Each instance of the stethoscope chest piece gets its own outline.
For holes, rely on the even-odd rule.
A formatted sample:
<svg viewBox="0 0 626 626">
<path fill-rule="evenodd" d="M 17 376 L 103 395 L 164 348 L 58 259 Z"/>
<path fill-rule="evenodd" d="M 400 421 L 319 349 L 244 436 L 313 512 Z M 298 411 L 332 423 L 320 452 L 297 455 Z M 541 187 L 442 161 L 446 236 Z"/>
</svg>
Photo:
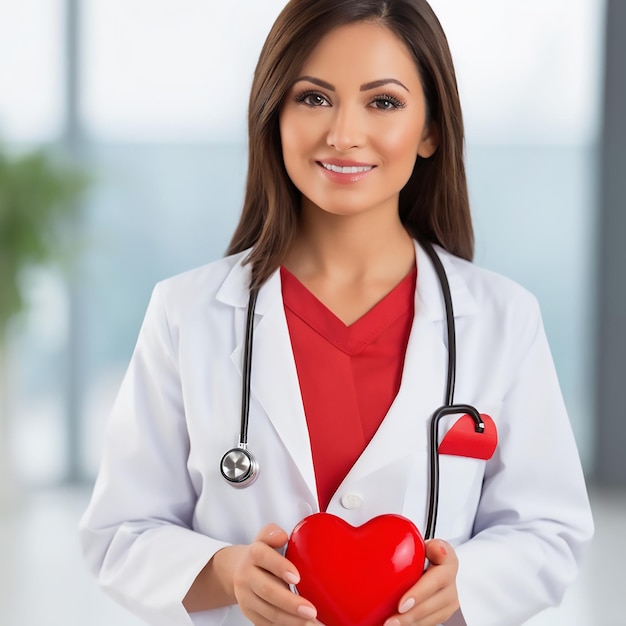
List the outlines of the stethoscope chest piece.
<svg viewBox="0 0 626 626">
<path fill-rule="evenodd" d="M 258 463 L 253 455 L 244 446 L 238 446 L 227 451 L 223 456 L 220 463 L 220 470 L 223 477 L 231 484 L 236 487 L 246 487 L 252 484 L 257 478 L 259 471 Z"/>
</svg>

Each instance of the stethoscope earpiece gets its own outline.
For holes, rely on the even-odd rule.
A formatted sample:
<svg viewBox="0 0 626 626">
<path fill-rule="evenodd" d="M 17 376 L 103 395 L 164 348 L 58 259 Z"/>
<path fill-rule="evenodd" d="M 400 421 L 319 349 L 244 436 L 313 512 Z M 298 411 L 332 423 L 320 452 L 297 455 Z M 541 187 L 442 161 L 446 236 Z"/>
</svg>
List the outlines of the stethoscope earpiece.
<svg viewBox="0 0 626 626">
<path fill-rule="evenodd" d="M 246 487 L 252 484 L 258 476 L 259 470 L 258 463 L 253 455 L 245 447 L 239 446 L 228 451 L 223 455 L 220 464 L 220 470 L 223 477 L 235 487 Z"/>
</svg>

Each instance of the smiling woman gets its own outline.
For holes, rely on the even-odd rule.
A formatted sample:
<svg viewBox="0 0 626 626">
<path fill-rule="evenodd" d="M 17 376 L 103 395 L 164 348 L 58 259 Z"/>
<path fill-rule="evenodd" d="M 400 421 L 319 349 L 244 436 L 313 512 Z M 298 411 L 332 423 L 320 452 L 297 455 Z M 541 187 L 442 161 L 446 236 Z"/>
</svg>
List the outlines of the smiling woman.
<svg viewBox="0 0 626 626">
<path fill-rule="evenodd" d="M 422 233 L 465 259 L 473 258 L 473 237 L 463 156 L 463 122 L 452 60 L 440 25 L 431 10 L 421 15 L 400 2 L 391 13 L 388 4 L 341 2 L 334 11 L 324 12 L 300 31 L 303 18 L 295 17 L 289 27 L 299 32 L 297 41 L 282 36 L 276 25 L 269 34 L 255 72 L 249 107 L 249 175 L 241 220 L 232 239 L 229 253 L 239 252 L 251 247 L 252 285 L 260 284 L 281 264 L 297 229 L 293 204 L 303 209 L 311 198 L 306 192 L 300 204 L 301 190 L 288 168 L 303 165 L 303 152 L 325 132 L 326 153 L 308 156 L 319 170 L 322 156 L 340 160 L 326 164 L 340 166 L 359 164 L 353 153 L 381 150 L 380 163 L 370 163 L 395 180 L 385 192 L 390 200 L 396 191 L 401 225 L 414 236 Z M 356 189 L 351 188 L 338 211 L 347 210 Z M 284 161 L 286 170 L 272 168 L 276 161 Z M 395 164 L 391 169 L 384 163 L 392 154 Z M 378 170 L 364 178 L 379 181 Z M 367 140 L 367 144 L 360 147 L 352 143 Z M 334 86 L 331 76 L 343 83 Z M 388 110 L 381 110 L 381 99 Z M 358 133 L 351 138 L 344 133 Z"/>
<path fill-rule="evenodd" d="M 381 516 L 399 516 L 413 528 L 426 528 L 425 566 L 386 599 L 374 626 L 498 625 L 519 623 L 559 600 L 574 576 L 593 527 L 581 468 L 535 298 L 512 281 L 472 265 L 473 237 L 463 157 L 463 123 L 452 60 L 443 31 L 427 0 L 290 0 L 272 28 L 259 57 L 250 95 L 248 175 L 243 210 L 226 258 L 164 281 L 155 288 L 129 369 L 112 414 L 99 477 L 81 527 L 82 545 L 93 572 L 115 598 L 153 625 L 310 626 L 318 619 L 331 625 L 310 597 L 291 592 L 306 576 L 281 550 L 293 529 L 312 514 L 332 514 L 357 527 Z M 359 605 L 361 588 L 347 601 Z M 455 382 L 461 403 L 454 404 Z"/>
</svg>

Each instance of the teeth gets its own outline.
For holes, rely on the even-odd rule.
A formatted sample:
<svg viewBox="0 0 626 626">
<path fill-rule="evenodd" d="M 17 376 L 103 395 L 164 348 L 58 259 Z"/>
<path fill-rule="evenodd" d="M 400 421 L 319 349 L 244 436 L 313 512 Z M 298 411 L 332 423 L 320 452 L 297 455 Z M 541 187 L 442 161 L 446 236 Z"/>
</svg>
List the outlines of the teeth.
<svg viewBox="0 0 626 626">
<path fill-rule="evenodd" d="M 347 174 L 352 174 L 366 172 L 374 168 L 371 166 L 358 166 L 342 167 L 335 165 L 325 163 L 321 163 L 324 168 L 330 171 L 338 173 Z"/>
</svg>

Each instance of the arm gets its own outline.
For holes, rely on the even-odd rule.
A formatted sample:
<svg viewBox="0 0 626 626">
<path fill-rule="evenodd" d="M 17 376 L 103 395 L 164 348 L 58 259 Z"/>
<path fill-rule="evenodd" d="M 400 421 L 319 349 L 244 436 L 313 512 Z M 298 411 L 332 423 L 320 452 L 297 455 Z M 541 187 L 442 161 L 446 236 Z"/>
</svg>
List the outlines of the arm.
<svg viewBox="0 0 626 626">
<path fill-rule="evenodd" d="M 197 575 L 216 552 L 228 544 L 197 534 L 191 528 L 196 495 L 186 467 L 189 446 L 178 366 L 160 290 L 158 285 L 152 296 L 130 364 L 111 414 L 107 429 L 101 466 L 90 504 L 81 521 L 80 537 L 86 561 L 103 589 L 121 604 L 151 624 L 188 626 L 192 623 L 181 602 Z"/>
<path fill-rule="evenodd" d="M 520 624 L 544 608 L 559 603 L 566 588 L 575 578 L 583 552 L 593 533 L 593 525 L 581 467 L 537 305 L 533 299 L 533 307 L 526 310 L 530 332 L 517 338 L 520 357 L 512 364 L 509 385 L 499 418 L 499 443 L 494 457 L 487 463 L 481 497 L 475 519 L 473 538 L 457 548 L 459 567 L 457 582 L 461 607 L 468 626 L 500 626 L 504 624 Z"/>
<path fill-rule="evenodd" d="M 389 624 L 431 626 L 445 620 L 446 626 L 517 626 L 548 606 L 558 604 L 565 589 L 575 577 L 584 548 L 591 538 L 593 527 L 583 476 L 537 305 L 534 300 L 515 304 L 516 313 L 522 318 L 522 325 L 511 320 L 499 321 L 508 324 L 508 341 L 501 345 L 506 357 L 497 365 L 497 374 L 507 380 L 501 412 L 498 418 L 499 442 L 495 455 L 486 465 L 482 492 L 475 515 L 473 538 L 456 547 L 456 557 L 434 560 L 420 581 L 400 599 L 397 615 L 390 618 Z M 458 556 L 458 572 L 447 565 L 455 564 Z M 455 611 L 455 600 L 463 611 Z"/>
<path fill-rule="evenodd" d="M 192 523 L 197 496 L 187 468 L 190 447 L 176 350 L 159 287 L 157 287 L 150 302 L 133 356 L 110 419 L 101 467 L 91 502 L 81 522 L 80 533 L 84 552 L 89 565 L 103 588 L 121 604 L 151 624 L 167 626 L 191 625 L 189 613 L 213 610 L 215 624 L 223 624 L 226 607 L 235 603 L 257 624 L 265 623 L 261 615 L 269 612 L 272 622 L 303 626 L 316 614 L 311 604 L 289 591 L 287 583 L 299 580 L 296 569 L 274 549 L 286 543 L 287 535 L 276 527 L 265 527 L 251 545 L 232 545 L 194 532 Z"/>
</svg>

